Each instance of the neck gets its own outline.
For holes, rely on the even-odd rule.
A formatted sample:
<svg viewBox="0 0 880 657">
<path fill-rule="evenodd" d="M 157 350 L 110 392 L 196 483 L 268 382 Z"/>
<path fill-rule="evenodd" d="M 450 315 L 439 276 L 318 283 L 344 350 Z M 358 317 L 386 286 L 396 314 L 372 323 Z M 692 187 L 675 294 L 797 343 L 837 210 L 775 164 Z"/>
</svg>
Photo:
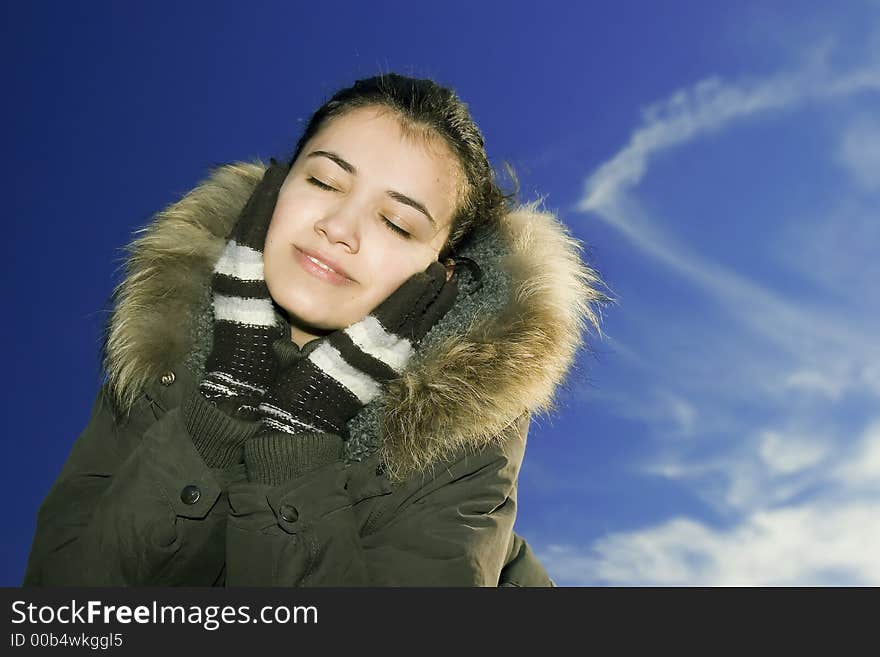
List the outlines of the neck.
<svg viewBox="0 0 880 657">
<path fill-rule="evenodd" d="M 291 340 L 301 349 L 308 343 L 316 339 L 326 336 L 331 331 L 327 331 L 320 333 L 313 333 L 291 322 Z"/>
</svg>

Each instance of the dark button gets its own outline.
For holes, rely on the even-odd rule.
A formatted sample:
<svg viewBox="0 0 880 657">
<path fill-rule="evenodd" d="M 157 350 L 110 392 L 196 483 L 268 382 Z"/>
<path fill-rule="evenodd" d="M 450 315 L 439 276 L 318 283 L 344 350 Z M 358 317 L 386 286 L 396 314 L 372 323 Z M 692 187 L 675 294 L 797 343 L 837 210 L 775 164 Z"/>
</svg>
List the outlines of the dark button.
<svg viewBox="0 0 880 657">
<path fill-rule="evenodd" d="M 195 485 L 187 485 L 182 489 L 180 497 L 183 502 L 188 505 L 194 504 L 200 499 L 201 493 L 199 487 Z"/>
<path fill-rule="evenodd" d="M 169 386 L 175 382 L 176 378 L 176 374 L 172 371 L 168 371 L 162 375 L 160 381 L 163 386 Z"/>
<path fill-rule="evenodd" d="M 284 504 L 280 509 L 279 514 L 282 520 L 289 522 L 295 522 L 298 518 L 298 512 L 295 507 L 289 504 Z"/>
<path fill-rule="evenodd" d="M 249 407 L 244 405 L 239 405 L 235 412 L 238 417 L 247 418 L 250 413 Z"/>
</svg>

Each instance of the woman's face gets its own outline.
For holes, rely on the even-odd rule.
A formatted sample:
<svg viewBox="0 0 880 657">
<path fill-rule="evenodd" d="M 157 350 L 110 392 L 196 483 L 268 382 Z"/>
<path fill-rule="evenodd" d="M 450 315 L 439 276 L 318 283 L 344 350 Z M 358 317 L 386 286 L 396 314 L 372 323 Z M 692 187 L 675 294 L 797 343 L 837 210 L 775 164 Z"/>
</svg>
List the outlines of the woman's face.
<svg viewBox="0 0 880 657">
<path fill-rule="evenodd" d="M 264 248 L 264 276 L 271 295 L 288 314 L 292 327 L 292 340 L 301 346 L 311 339 L 348 326 L 363 318 L 415 273 L 424 271 L 437 258 L 449 231 L 458 191 L 458 168 L 450 151 L 438 141 L 431 149 L 404 137 L 394 113 L 381 114 L 376 108 L 359 108 L 329 122 L 305 144 L 280 190 Z M 326 274 L 305 256 L 307 252 L 345 276 Z"/>
</svg>

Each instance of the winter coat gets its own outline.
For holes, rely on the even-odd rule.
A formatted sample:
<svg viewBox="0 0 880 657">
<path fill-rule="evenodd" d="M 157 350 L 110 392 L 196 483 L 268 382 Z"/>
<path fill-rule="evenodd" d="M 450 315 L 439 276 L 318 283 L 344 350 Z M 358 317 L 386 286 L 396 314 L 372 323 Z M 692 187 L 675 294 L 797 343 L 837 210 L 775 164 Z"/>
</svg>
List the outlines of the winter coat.
<svg viewBox="0 0 880 657">
<path fill-rule="evenodd" d="M 274 486 L 249 480 L 243 463 L 224 470 L 206 467 L 183 423 L 181 402 L 197 388 L 211 345 L 212 320 L 211 273 L 238 215 L 266 168 L 260 161 L 219 166 L 186 195 L 157 214 L 128 247 L 126 275 L 114 292 L 103 348 L 106 379 L 97 394 L 91 416 L 41 507 L 23 584 L 28 585 L 343 586 L 555 586 L 527 543 L 514 531 L 518 479 L 532 413 L 555 410 L 554 393 L 565 379 L 588 324 L 600 328 L 592 302 L 604 300 L 596 273 L 579 258 L 580 244 L 553 215 L 528 204 L 506 215 L 499 225 L 478 230 L 456 252 L 478 263 L 483 276 L 463 270 L 456 304 L 425 338 L 402 375 L 350 422 L 344 457 Z"/>
</svg>

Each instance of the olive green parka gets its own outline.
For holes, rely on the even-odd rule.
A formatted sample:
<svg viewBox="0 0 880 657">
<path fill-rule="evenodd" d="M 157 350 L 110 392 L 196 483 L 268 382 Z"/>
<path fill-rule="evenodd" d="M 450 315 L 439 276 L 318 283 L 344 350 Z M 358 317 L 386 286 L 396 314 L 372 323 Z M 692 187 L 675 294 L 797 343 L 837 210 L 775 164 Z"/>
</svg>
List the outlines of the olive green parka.
<svg viewBox="0 0 880 657">
<path fill-rule="evenodd" d="M 532 413 L 553 411 L 555 391 L 567 375 L 588 324 L 600 329 L 592 303 L 608 299 L 598 290 L 599 278 L 578 256 L 582 246 L 553 215 L 530 204 L 507 214 L 498 226 L 480 228 L 457 251 L 479 265 L 482 275 L 463 269 L 457 303 L 426 337 L 402 375 L 351 421 L 343 457 L 273 486 L 250 480 L 244 462 L 224 470 L 207 467 L 186 430 L 181 406 L 200 381 L 212 338 L 211 273 L 238 215 L 265 170 L 264 162 L 219 165 L 187 195 L 155 215 L 128 246 L 125 278 L 114 291 L 102 349 L 106 379 L 97 394 L 91 416 L 40 508 L 23 585 L 310 586 L 549 586 L 554 584 L 527 544 L 515 531 L 517 483 Z"/>
</svg>

